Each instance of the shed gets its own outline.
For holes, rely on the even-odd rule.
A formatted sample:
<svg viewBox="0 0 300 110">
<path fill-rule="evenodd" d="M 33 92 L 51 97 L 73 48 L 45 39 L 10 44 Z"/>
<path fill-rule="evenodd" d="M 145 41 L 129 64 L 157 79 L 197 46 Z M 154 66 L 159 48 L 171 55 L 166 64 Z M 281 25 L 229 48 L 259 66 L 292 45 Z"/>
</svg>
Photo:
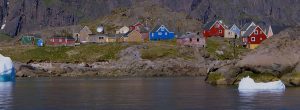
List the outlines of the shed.
<svg viewBox="0 0 300 110">
<path fill-rule="evenodd" d="M 75 39 L 72 37 L 63 37 L 55 36 L 57 37 L 53 37 L 49 38 L 48 43 L 47 41 L 47 45 L 56 46 L 75 46 Z"/>
<path fill-rule="evenodd" d="M 92 33 L 92 32 L 88 26 L 85 26 L 84 28 L 80 30 L 79 35 L 79 39 L 81 43 L 85 43 L 89 41 L 88 40 L 89 38 Z"/>
<path fill-rule="evenodd" d="M 34 45 L 34 38 L 36 37 L 32 36 L 22 36 L 20 40 L 21 44 L 24 45 Z"/>
<path fill-rule="evenodd" d="M 35 44 L 39 47 L 43 47 L 44 45 L 44 40 L 40 38 L 35 38 Z"/>
</svg>

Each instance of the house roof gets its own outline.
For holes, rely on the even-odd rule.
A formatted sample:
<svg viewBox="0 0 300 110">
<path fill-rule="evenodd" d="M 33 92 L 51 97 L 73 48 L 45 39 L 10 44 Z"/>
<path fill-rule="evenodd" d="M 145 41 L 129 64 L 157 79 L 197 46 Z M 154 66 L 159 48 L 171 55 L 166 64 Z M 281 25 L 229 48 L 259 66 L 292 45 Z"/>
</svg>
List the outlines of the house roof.
<svg viewBox="0 0 300 110">
<path fill-rule="evenodd" d="M 230 31 L 233 27 L 236 27 L 240 30 L 238 26 L 234 24 L 230 27 Z"/>
<path fill-rule="evenodd" d="M 86 26 L 81 30 L 79 31 L 82 32 L 89 34 L 92 34 L 92 32 L 88 26 Z"/>
<path fill-rule="evenodd" d="M 251 26 L 252 23 L 255 25 L 257 25 L 253 22 L 249 22 L 250 23 L 246 23 L 241 29 L 241 31 L 247 31 L 247 28 Z"/>
<path fill-rule="evenodd" d="M 202 36 L 198 35 L 195 33 L 189 33 L 191 34 L 186 34 L 182 35 L 176 39 L 190 38 L 204 38 Z"/>
<path fill-rule="evenodd" d="M 157 31 L 161 26 L 162 25 L 156 25 L 150 32 L 152 33 Z"/>
<path fill-rule="evenodd" d="M 244 33 L 243 37 L 247 37 L 251 35 L 258 26 L 252 26 Z"/>
<path fill-rule="evenodd" d="M 216 22 L 218 21 L 216 20 L 209 22 L 205 24 L 204 29 L 205 30 L 209 30 L 215 23 Z"/>
<path fill-rule="evenodd" d="M 70 36 L 66 37 L 57 36 L 54 36 L 50 38 L 64 38 L 71 39 L 74 40 L 72 39 L 76 40 L 74 38 Z"/>
<path fill-rule="evenodd" d="M 220 21 L 222 20 L 215 20 L 210 22 L 205 24 L 204 29 L 205 30 L 209 30 L 209 29 L 213 27 L 211 26 L 215 26 L 214 25 L 217 21 L 222 27 L 226 29 L 227 28 L 229 28 L 222 22 Z"/>
</svg>

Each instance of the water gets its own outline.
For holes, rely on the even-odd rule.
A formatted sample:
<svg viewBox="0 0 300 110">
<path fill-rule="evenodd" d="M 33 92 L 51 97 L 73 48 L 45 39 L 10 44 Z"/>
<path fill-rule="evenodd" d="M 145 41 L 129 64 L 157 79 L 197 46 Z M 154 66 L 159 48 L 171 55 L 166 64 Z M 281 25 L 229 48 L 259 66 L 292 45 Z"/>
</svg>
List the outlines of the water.
<svg viewBox="0 0 300 110">
<path fill-rule="evenodd" d="M 19 79 L 14 83 L 0 83 L 0 109 L 8 110 L 12 109 L 21 110 L 73 110 L 77 109 L 82 110 L 91 110 L 95 109 L 100 110 L 117 110 L 121 109 L 128 110 L 194 110 L 229 110 L 233 109 L 240 110 L 257 110 L 261 109 L 284 110 L 300 110 L 300 88 L 289 88 L 285 91 L 273 91 L 239 92 L 235 86 L 212 86 L 203 82 L 203 78 L 156 78 L 146 79 L 140 78 L 118 79 L 99 79 L 81 78 L 77 79 L 67 78 L 57 78 L 53 79 L 41 78 L 36 79 Z"/>
</svg>

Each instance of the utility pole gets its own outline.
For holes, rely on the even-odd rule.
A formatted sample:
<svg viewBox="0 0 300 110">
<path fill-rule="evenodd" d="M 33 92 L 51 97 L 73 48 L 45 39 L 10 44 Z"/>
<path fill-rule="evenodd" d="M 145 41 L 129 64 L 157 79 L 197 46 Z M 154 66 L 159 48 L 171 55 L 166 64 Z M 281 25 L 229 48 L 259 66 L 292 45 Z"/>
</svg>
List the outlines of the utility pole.
<svg viewBox="0 0 300 110">
<path fill-rule="evenodd" d="M 235 32 L 234 45 L 233 49 L 234 47 L 234 59 L 236 56 L 236 44 L 237 34 Z"/>
</svg>

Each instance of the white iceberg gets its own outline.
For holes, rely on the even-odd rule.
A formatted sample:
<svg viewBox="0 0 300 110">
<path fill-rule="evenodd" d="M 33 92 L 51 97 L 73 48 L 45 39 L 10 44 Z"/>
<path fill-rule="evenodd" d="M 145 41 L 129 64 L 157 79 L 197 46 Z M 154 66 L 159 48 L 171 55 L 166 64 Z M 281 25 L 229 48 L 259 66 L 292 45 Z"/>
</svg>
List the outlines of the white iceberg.
<svg viewBox="0 0 300 110">
<path fill-rule="evenodd" d="M 5 57 L 0 54 L 0 81 L 14 81 L 15 79 L 15 71 L 14 66 L 12 61 L 9 57 Z"/>
<path fill-rule="evenodd" d="M 238 90 L 285 90 L 285 87 L 284 82 L 283 84 L 281 80 L 272 82 L 264 83 L 255 83 L 253 79 L 248 76 L 248 77 L 242 79 L 240 83 L 239 84 Z"/>
</svg>

